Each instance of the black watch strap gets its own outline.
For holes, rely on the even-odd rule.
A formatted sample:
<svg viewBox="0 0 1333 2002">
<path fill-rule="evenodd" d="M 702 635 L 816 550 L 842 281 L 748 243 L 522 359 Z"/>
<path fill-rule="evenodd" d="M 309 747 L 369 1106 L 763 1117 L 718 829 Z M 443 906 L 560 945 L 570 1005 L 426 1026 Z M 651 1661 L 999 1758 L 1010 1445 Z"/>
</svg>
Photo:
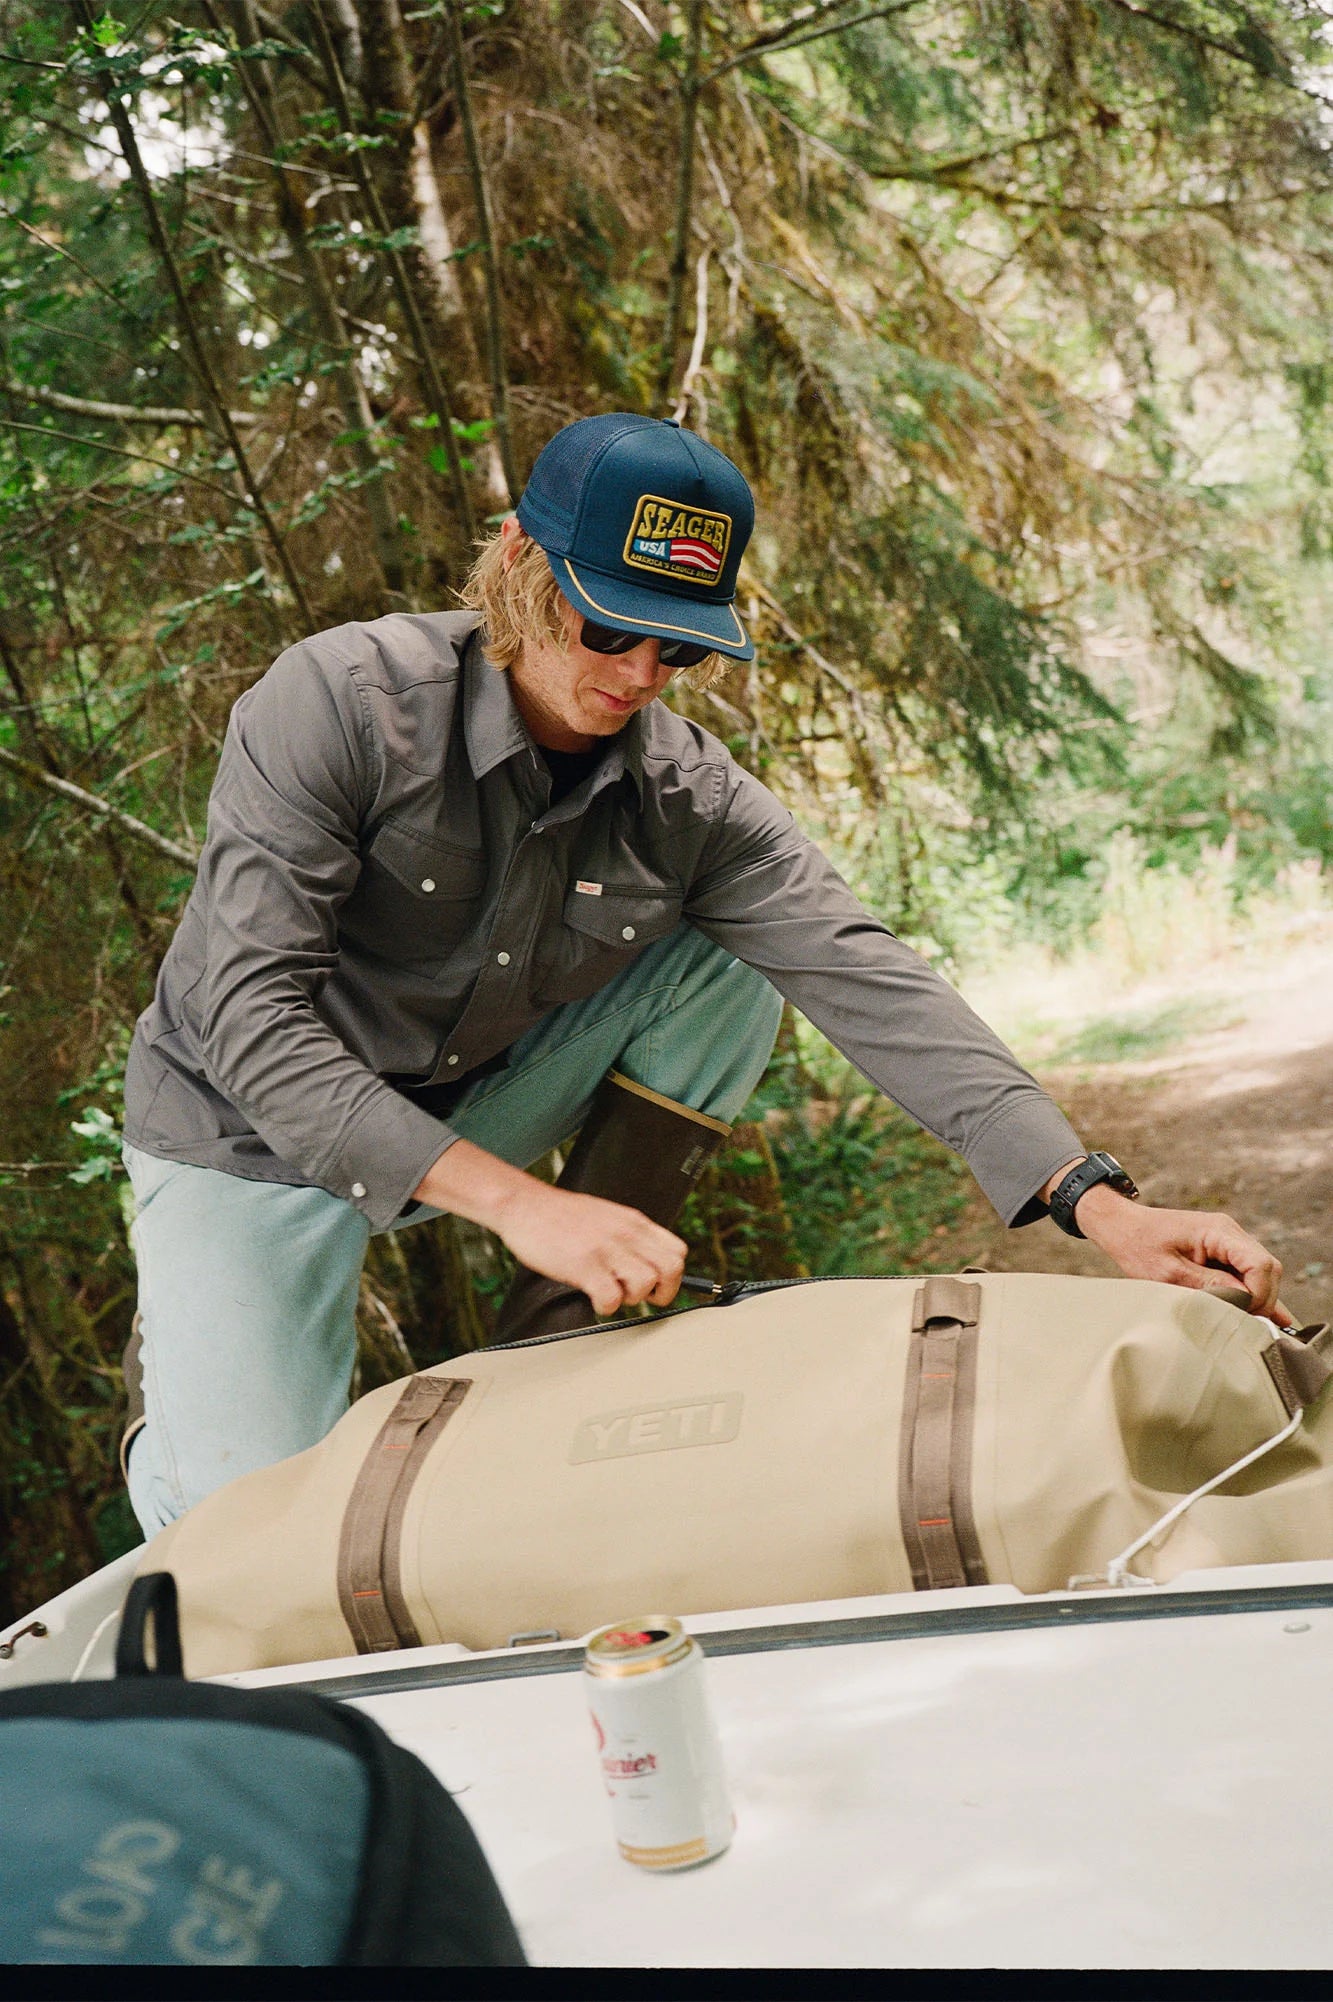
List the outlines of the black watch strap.
<svg viewBox="0 0 1333 2002">
<path fill-rule="evenodd" d="M 1138 1198 L 1139 1191 L 1132 1179 L 1112 1155 L 1099 1151 L 1090 1154 L 1064 1177 L 1050 1197 L 1049 1208 L 1052 1219 L 1062 1231 L 1074 1238 L 1085 1237 L 1075 1220 L 1075 1208 L 1081 1197 L 1093 1186 L 1105 1181 L 1119 1193 L 1131 1200 Z"/>
</svg>

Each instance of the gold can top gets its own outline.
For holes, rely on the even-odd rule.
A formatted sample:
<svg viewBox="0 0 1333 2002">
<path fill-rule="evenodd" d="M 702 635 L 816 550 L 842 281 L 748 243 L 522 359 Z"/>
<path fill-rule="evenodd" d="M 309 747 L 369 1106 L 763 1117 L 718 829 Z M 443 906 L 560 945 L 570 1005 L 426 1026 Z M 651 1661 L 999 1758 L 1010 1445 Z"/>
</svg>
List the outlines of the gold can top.
<svg viewBox="0 0 1333 2002">
<path fill-rule="evenodd" d="M 589 1673 L 602 1676 L 632 1675 L 667 1667 L 684 1658 L 694 1645 L 677 1618 L 655 1614 L 634 1617 L 600 1629 L 588 1639 L 584 1662 Z"/>
</svg>

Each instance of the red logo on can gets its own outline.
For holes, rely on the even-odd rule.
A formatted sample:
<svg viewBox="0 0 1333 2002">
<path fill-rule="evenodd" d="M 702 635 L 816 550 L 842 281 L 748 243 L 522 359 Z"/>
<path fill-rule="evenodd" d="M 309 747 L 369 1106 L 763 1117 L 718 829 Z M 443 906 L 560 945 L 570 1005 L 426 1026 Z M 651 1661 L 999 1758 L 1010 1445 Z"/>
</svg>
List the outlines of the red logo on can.
<svg viewBox="0 0 1333 2002">
<path fill-rule="evenodd" d="M 657 1771 L 657 1756 L 652 1753 L 631 1758 L 602 1756 L 602 1770 L 607 1779 L 634 1778 L 644 1776 Z"/>
</svg>

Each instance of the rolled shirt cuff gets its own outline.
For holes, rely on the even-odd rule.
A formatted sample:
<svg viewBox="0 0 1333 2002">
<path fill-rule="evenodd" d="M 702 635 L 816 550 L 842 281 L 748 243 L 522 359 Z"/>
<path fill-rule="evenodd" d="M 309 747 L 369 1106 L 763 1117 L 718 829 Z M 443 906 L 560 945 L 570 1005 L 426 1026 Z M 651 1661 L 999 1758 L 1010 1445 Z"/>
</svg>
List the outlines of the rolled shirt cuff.
<svg viewBox="0 0 1333 2002">
<path fill-rule="evenodd" d="M 1059 1167 L 1089 1152 L 1070 1123 L 1043 1092 L 998 1116 L 968 1148 L 967 1163 L 982 1189 L 1008 1228 L 1022 1228 L 1050 1213 L 1039 1192 Z"/>
<path fill-rule="evenodd" d="M 430 1168 L 460 1136 L 449 1126 L 387 1087 L 369 1105 L 343 1138 L 337 1156 L 320 1174 L 321 1185 L 351 1203 L 365 1216 L 373 1231 L 387 1230 L 414 1200 L 414 1192 Z"/>
</svg>

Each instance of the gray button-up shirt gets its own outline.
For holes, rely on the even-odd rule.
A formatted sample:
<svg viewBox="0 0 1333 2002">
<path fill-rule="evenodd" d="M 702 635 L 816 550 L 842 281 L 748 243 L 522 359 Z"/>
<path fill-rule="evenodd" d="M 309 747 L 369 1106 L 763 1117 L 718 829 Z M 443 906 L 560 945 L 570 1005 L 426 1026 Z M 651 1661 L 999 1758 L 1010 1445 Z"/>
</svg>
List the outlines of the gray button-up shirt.
<svg viewBox="0 0 1333 2002">
<path fill-rule="evenodd" d="M 548 774 L 512 701 L 507 676 L 485 662 L 473 614 L 395 615 L 322 633 L 288 650 L 235 705 L 215 782 L 196 883 L 133 1041 L 125 1084 L 126 1139 L 145 1152 L 250 1178 L 321 1187 L 358 1205 L 376 1229 L 390 1225 L 455 1134 L 420 1098 L 492 1064 L 551 1008 L 592 994 L 683 920 L 763 973 L 881 1090 L 964 1157 L 1006 1222 L 1040 1213 L 1031 1198 L 1058 1166 L 1085 1151 L 1060 1111 L 953 989 L 866 911 L 781 804 L 708 733 L 656 701 L 618 732 L 592 775 L 551 809 Z"/>
</svg>

